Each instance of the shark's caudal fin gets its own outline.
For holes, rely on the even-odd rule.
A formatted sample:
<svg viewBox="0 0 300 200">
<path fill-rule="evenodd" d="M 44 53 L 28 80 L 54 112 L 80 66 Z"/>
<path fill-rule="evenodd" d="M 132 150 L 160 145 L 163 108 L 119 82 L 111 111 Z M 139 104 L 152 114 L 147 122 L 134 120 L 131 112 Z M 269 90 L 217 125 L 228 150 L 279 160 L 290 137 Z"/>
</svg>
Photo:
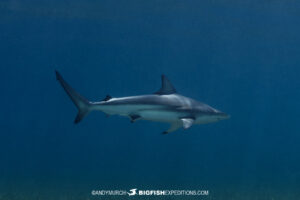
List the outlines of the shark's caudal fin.
<svg viewBox="0 0 300 200">
<path fill-rule="evenodd" d="M 67 83 L 59 73 L 58 71 L 55 71 L 56 75 L 56 78 L 59 82 L 70 98 L 76 106 L 78 109 L 78 113 L 74 121 L 76 124 L 80 122 L 91 110 L 92 105 L 91 102 L 90 102 L 78 93 Z"/>
</svg>

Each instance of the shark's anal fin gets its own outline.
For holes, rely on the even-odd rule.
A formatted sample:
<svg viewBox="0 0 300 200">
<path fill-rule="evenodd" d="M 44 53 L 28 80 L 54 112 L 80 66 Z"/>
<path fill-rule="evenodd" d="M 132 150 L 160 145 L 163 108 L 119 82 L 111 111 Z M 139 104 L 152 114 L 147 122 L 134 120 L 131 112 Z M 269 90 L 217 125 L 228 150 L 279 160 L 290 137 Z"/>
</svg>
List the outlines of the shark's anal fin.
<svg viewBox="0 0 300 200">
<path fill-rule="evenodd" d="M 172 84 L 167 78 L 165 75 L 162 75 L 161 77 L 162 85 L 160 89 L 161 90 L 159 90 L 156 92 L 154 93 L 160 95 L 165 95 L 172 94 L 176 93 L 176 90 Z"/>
<path fill-rule="evenodd" d="M 176 131 L 178 129 L 182 127 L 182 123 L 179 121 L 180 122 L 175 122 L 171 124 L 170 128 L 162 133 L 163 134 L 167 134 L 171 132 Z"/>
<path fill-rule="evenodd" d="M 184 130 L 185 129 L 186 129 L 190 128 L 194 122 L 194 119 L 192 118 L 183 118 L 181 119 Z"/>
<path fill-rule="evenodd" d="M 137 120 L 141 118 L 141 116 L 136 114 L 131 114 L 133 115 L 129 115 L 131 123 L 133 123 Z"/>
</svg>

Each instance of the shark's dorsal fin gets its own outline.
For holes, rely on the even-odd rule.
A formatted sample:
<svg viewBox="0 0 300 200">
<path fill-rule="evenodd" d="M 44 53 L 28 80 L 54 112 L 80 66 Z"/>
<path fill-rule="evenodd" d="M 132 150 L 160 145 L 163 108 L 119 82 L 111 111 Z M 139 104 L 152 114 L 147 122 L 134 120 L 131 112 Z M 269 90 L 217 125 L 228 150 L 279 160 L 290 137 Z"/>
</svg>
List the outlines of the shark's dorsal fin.
<svg viewBox="0 0 300 200">
<path fill-rule="evenodd" d="M 165 75 L 162 75 L 161 77 L 162 81 L 162 85 L 160 89 L 161 90 L 159 90 L 156 92 L 154 93 L 160 95 L 164 95 L 176 93 L 176 90 L 172 84 L 167 78 Z"/>
</svg>

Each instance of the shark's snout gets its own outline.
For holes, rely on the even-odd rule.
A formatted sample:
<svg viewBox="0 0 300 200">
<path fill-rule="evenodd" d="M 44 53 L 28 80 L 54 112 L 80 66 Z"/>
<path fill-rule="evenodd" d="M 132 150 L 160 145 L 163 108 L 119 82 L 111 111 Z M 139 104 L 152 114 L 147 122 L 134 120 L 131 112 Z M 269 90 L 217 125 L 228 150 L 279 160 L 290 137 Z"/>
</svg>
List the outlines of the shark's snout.
<svg viewBox="0 0 300 200">
<path fill-rule="evenodd" d="M 218 118 L 219 120 L 223 120 L 228 119 L 231 117 L 230 115 L 220 111 L 217 112 Z"/>
<path fill-rule="evenodd" d="M 226 114 L 222 117 L 225 119 L 230 119 L 231 116 L 230 115 L 225 113 Z"/>
</svg>

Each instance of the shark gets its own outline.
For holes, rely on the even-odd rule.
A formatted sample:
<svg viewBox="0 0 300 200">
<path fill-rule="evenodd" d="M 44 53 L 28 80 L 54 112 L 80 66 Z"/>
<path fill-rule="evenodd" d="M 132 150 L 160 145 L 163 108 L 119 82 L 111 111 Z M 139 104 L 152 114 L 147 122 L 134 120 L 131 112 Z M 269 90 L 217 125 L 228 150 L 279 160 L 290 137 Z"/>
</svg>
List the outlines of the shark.
<svg viewBox="0 0 300 200">
<path fill-rule="evenodd" d="M 168 123 L 170 124 L 170 128 L 161 133 L 165 134 L 173 132 L 181 128 L 188 129 L 193 125 L 211 123 L 230 118 L 231 116 L 206 104 L 185 96 L 179 94 L 173 85 L 165 75 L 161 75 L 161 87 L 159 90 L 152 94 L 114 98 L 108 95 L 101 101 L 95 102 L 88 100 L 76 91 L 66 82 L 58 71 L 55 71 L 56 78 L 60 84 L 77 108 L 78 109 L 78 113 L 74 121 L 75 125 L 79 122 L 92 111 L 99 111 L 104 112 L 107 116 L 116 115 L 125 116 L 129 118 L 132 123 L 141 120 L 147 120 L 151 121 Z"/>
</svg>

